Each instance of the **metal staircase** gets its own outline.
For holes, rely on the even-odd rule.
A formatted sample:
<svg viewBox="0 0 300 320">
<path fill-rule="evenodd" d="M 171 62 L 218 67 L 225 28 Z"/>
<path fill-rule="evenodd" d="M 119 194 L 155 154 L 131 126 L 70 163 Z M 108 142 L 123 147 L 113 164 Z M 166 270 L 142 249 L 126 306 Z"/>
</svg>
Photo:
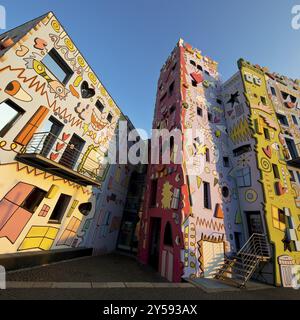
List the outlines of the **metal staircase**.
<svg viewBox="0 0 300 320">
<path fill-rule="evenodd" d="M 234 256 L 230 258 L 225 258 L 225 261 L 223 265 L 218 271 L 214 277 L 216 279 L 222 280 L 229 283 L 232 283 L 240 288 L 245 287 L 246 284 L 251 278 L 260 265 L 267 262 L 271 259 L 271 255 L 270 246 L 267 239 L 266 235 L 258 234 L 253 234 L 239 252 Z"/>
</svg>

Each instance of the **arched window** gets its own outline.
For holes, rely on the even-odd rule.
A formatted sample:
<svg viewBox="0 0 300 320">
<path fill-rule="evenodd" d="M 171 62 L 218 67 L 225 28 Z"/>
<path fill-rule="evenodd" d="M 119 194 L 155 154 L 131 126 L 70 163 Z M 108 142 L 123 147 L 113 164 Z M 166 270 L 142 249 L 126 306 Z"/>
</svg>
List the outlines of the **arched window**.
<svg viewBox="0 0 300 320">
<path fill-rule="evenodd" d="M 173 245 L 172 228 L 170 223 L 168 222 L 166 225 L 164 235 L 164 245 L 169 246 L 173 246 Z"/>
</svg>

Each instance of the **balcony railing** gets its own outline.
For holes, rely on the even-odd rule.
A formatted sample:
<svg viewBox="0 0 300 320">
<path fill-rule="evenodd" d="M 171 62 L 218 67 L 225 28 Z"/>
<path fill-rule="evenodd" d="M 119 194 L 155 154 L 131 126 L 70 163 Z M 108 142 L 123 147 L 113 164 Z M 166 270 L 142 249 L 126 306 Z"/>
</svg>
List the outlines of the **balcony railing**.
<svg viewBox="0 0 300 320">
<path fill-rule="evenodd" d="M 297 152 L 296 150 L 295 155 L 291 155 L 291 159 L 287 161 L 287 163 L 288 165 L 293 167 L 300 168 L 300 158 L 299 154 L 300 150 L 300 143 L 298 143 L 297 145 L 296 143 Z"/>
<path fill-rule="evenodd" d="M 61 177 L 85 186 L 90 185 L 100 186 L 108 169 L 108 165 L 101 164 L 100 159 L 102 159 L 104 155 L 99 153 L 95 148 L 88 149 L 86 153 L 83 153 L 73 145 L 66 143 L 50 132 L 45 132 L 41 133 L 36 133 L 28 144 L 23 152 L 17 155 L 17 160 L 30 165 L 54 174 Z"/>
</svg>

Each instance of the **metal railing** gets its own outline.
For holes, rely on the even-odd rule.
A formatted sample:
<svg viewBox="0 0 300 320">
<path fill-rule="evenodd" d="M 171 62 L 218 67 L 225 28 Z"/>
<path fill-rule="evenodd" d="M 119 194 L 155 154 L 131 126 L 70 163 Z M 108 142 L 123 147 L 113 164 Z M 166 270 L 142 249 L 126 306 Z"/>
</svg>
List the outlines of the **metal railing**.
<svg viewBox="0 0 300 320">
<path fill-rule="evenodd" d="M 271 257 L 271 253 L 270 246 L 267 239 L 266 235 L 260 234 L 253 234 L 248 240 L 245 244 L 235 256 L 231 258 L 226 259 L 224 264 L 219 270 L 215 276 L 215 278 L 220 279 L 228 279 L 227 274 L 231 274 L 231 281 L 235 278 L 240 280 L 239 286 L 241 287 L 245 286 L 246 282 L 252 277 L 260 263 L 263 262 L 267 262 Z"/>
<path fill-rule="evenodd" d="M 73 145 L 65 142 L 52 133 L 50 132 L 35 133 L 22 154 L 24 155 L 28 155 L 32 154 L 39 155 L 52 161 L 68 169 L 76 172 L 93 180 L 100 181 L 108 166 L 100 162 L 104 155 L 95 150 L 91 150 L 91 152 L 83 153 Z"/>
</svg>

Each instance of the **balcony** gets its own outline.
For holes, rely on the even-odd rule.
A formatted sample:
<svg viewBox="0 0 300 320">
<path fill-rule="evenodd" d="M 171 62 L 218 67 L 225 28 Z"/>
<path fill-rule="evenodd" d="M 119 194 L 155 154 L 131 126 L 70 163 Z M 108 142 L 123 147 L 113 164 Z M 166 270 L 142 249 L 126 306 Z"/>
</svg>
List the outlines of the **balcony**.
<svg viewBox="0 0 300 320">
<path fill-rule="evenodd" d="M 294 145 L 288 149 L 290 153 L 291 159 L 287 161 L 288 166 L 295 167 L 300 169 L 300 158 L 298 150 L 299 150 L 300 143 L 296 144 L 298 145 Z"/>
<path fill-rule="evenodd" d="M 44 132 L 42 133 L 36 133 L 23 151 L 16 156 L 16 160 L 63 178 L 85 186 L 91 185 L 94 186 L 100 186 L 103 178 L 108 170 L 108 165 L 101 164 L 99 159 L 102 159 L 104 155 L 99 153 L 95 148 L 89 148 L 86 153 L 82 153 L 80 149 L 78 149 L 71 143 L 66 143 L 50 132 Z"/>
</svg>

